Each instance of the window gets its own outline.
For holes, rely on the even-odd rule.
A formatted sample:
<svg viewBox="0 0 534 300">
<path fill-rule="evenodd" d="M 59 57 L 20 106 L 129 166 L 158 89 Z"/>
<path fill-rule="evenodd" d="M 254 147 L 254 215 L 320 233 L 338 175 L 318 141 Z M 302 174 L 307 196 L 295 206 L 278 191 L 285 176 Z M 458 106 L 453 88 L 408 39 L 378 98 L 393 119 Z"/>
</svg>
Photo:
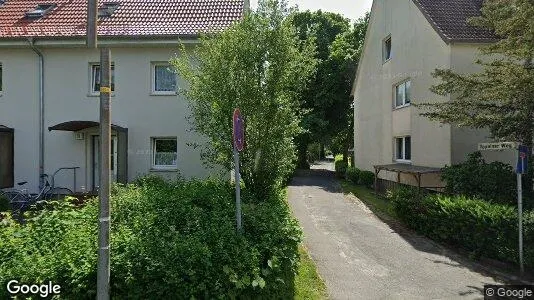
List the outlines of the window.
<svg viewBox="0 0 534 300">
<path fill-rule="evenodd" d="M 386 62 L 391 59 L 392 52 L 391 51 L 392 49 L 391 36 L 388 36 L 383 42 L 383 62 Z"/>
<path fill-rule="evenodd" d="M 0 65 L 0 96 L 3 91 L 3 87 L 2 83 L 3 83 L 2 77 L 3 73 L 3 68 L 1 62 Z"/>
<path fill-rule="evenodd" d="M 411 161 L 411 138 L 410 136 L 406 136 L 404 137 L 399 137 L 395 139 L 395 145 L 396 149 L 395 153 L 395 157 L 397 161 L 403 161 L 407 162 Z"/>
<path fill-rule="evenodd" d="M 403 107 L 409 105 L 411 102 L 411 81 L 407 81 L 395 86 L 395 99 L 394 104 L 395 102 L 395 108 Z"/>
<path fill-rule="evenodd" d="M 153 168 L 159 169 L 172 168 L 177 168 L 177 138 L 152 138 L 153 149 L 152 162 Z"/>
<path fill-rule="evenodd" d="M 154 63 L 152 70 L 152 92 L 155 94 L 162 94 L 167 95 L 176 93 L 176 75 L 171 65 L 167 63 Z"/>
<path fill-rule="evenodd" d="M 100 90 L 100 65 L 96 64 L 92 64 L 91 67 L 91 94 L 99 94 Z M 113 93 L 115 90 L 115 79 L 114 68 L 114 64 L 112 64 L 111 67 L 111 89 Z"/>
</svg>

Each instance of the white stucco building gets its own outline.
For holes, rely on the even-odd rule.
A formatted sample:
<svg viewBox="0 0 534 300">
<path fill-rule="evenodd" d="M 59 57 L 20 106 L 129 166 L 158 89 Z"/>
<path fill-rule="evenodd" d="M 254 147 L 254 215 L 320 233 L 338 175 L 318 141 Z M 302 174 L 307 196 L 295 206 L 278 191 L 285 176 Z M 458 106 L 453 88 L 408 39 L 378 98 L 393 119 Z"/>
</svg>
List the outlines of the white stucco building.
<svg viewBox="0 0 534 300">
<path fill-rule="evenodd" d="M 442 184 L 439 179 L 439 168 L 464 161 L 469 153 L 476 151 L 479 142 L 488 141 L 489 132 L 480 130 L 472 130 L 433 121 L 420 115 L 422 111 L 411 104 L 418 103 L 428 103 L 454 100 L 450 96 L 442 97 L 432 93 L 428 88 L 439 82 L 430 75 L 436 68 L 449 69 L 462 73 L 477 72 L 479 68 L 474 62 L 479 54 L 478 48 L 497 39 L 492 33 L 467 24 L 467 18 L 480 15 L 482 0 L 374 0 L 363 52 L 353 87 L 355 118 L 354 138 L 356 167 L 374 172 L 377 166 L 386 166 L 379 174 L 380 178 L 409 184 L 436 187 Z M 399 173 L 394 169 L 407 171 Z"/>
<path fill-rule="evenodd" d="M 98 184 L 99 162 L 97 152 L 98 144 L 99 96 L 99 51 L 85 48 L 86 0 L 54 0 L 46 2 L 19 0 L 7 0 L 0 3 L 0 188 L 12 186 L 21 181 L 28 181 L 27 188 L 35 192 L 38 188 L 40 172 L 51 174 L 61 167 L 78 167 L 75 186 L 71 170 L 59 172 L 55 184 L 78 191 L 95 189 Z M 99 44 L 111 48 L 112 77 L 112 178 L 119 182 L 128 182 L 140 175 L 153 173 L 173 178 L 179 174 L 186 177 L 203 177 L 211 173 L 201 165 L 200 152 L 187 145 L 201 141 L 199 135 L 191 131 L 187 120 L 188 110 L 186 100 L 176 94 L 176 88 L 184 83 L 170 70 L 168 61 L 178 53 L 180 39 L 188 50 L 195 46 L 200 31 L 223 29 L 242 17 L 245 4 L 242 0 L 209 0 L 203 1 L 181 0 L 121 0 L 123 1 L 99 1 Z"/>
</svg>

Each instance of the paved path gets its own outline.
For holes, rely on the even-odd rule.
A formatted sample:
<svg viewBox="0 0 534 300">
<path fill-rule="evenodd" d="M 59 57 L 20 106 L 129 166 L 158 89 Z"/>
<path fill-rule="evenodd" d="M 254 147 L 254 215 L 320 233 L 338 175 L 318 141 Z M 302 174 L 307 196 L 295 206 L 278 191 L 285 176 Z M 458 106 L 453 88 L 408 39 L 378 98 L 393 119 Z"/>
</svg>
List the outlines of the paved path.
<svg viewBox="0 0 534 300">
<path fill-rule="evenodd" d="M 318 267 L 319 272 L 326 283 L 331 299 L 482 299 L 483 284 L 496 284 L 496 279 L 483 275 L 476 265 L 466 261 L 424 238 L 402 229 L 393 229 L 376 217 L 364 204 L 354 197 L 344 196 L 334 178 L 324 176 L 322 171 L 323 176 L 303 175 L 295 178 L 289 188 L 289 201 L 294 213 L 299 220 L 305 235 L 305 243 Z"/>
</svg>

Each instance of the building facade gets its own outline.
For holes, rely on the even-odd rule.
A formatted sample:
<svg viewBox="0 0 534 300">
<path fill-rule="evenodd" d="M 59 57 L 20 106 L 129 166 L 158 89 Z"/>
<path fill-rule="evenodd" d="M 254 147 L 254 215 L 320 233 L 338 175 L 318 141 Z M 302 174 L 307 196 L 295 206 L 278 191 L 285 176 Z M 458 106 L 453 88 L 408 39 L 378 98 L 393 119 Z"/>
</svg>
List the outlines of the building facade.
<svg viewBox="0 0 534 300">
<path fill-rule="evenodd" d="M 480 70 L 474 62 L 479 55 L 479 48 L 496 39 L 493 33 L 468 25 L 467 20 L 471 17 L 480 15 L 481 0 L 374 0 L 363 52 L 353 88 L 355 116 L 354 134 L 356 167 L 374 172 L 376 166 L 389 165 L 389 169 L 436 171 L 445 166 L 461 162 L 466 159 L 468 154 L 477 150 L 478 143 L 489 141 L 489 132 L 482 130 L 474 130 L 437 122 L 420 115 L 423 111 L 412 104 L 421 103 L 436 103 L 455 100 L 449 96 L 438 96 L 428 89 L 439 81 L 431 76 L 435 69 L 450 69 L 462 73 L 476 72 Z M 408 184 L 416 184 L 417 179 L 408 172 L 380 172 L 379 177 Z M 441 186 L 438 172 L 431 172 L 419 184 L 426 186 Z M 488 159 L 496 159 L 501 154 L 489 154 Z"/>
<path fill-rule="evenodd" d="M 72 169 L 60 171 L 55 178 L 55 184 L 78 192 L 96 190 L 99 180 L 98 132 L 100 79 L 99 50 L 85 48 L 85 23 L 86 1 L 56 0 L 52 8 L 40 9 L 38 1 L 10 0 L 0 6 L 0 129 L 0 172 L 2 187 L 9 187 L 21 181 L 28 181 L 27 188 L 35 192 L 39 187 L 39 173 L 51 174 L 61 168 L 76 168 L 76 181 Z M 242 17 L 244 9 L 243 1 L 226 0 L 192 1 L 170 0 L 141 1 L 135 0 L 123 0 L 115 7 L 105 7 L 111 3 L 99 2 L 99 44 L 111 48 L 112 76 L 111 112 L 112 116 L 111 177 L 116 182 L 128 182 L 141 175 L 156 174 L 171 178 L 178 176 L 191 177 L 206 177 L 212 172 L 202 166 L 199 151 L 190 146 L 201 142 L 203 138 L 189 128 L 187 101 L 176 91 L 185 84 L 175 73 L 169 63 L 171 58 L 182 55 L 179 50 L 182 43 L 189 52 L 197 45 L 200 32 L 224 28 Z M 34 9 L 42 16 L 27 15 Z"/>
</svg>

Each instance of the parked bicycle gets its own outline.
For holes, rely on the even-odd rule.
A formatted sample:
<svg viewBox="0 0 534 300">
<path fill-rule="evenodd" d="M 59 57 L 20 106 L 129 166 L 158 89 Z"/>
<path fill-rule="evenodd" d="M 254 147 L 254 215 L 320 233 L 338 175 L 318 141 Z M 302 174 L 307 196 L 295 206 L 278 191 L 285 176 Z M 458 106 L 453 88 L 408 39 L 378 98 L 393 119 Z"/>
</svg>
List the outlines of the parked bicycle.
<svg viewBox="0 0 534 300">
<path fill-rule="evenodd" d="M 55 177 L 61 170 L 73 170 L 74 174 L 74 183 L 73 188 L 76 189 L 76 170 L 80 167 L 71 167 L 67 168 L 60 168 L 54 172 L 51 178 L 51 183 L 47 174 L 41 175 L 41 178 L 44 182 L 43 186 L 37 194 L 31 194 L 25 189 L 12 189 L 0 191 L 0 195 L 6 198 L 9 202 L 11 211 L 13 215 L 19 222 L 23 223 L 23 214 L 27 211 L 34 205 L 40 206 L 51 200 L 59 200 L 68 195 L 74 195 L 73 191 L 67 188 L 55 186 Z M 28 181 L 24 181 L 16 184 L 19 186 L 24 186 Z"/>
</svg>

